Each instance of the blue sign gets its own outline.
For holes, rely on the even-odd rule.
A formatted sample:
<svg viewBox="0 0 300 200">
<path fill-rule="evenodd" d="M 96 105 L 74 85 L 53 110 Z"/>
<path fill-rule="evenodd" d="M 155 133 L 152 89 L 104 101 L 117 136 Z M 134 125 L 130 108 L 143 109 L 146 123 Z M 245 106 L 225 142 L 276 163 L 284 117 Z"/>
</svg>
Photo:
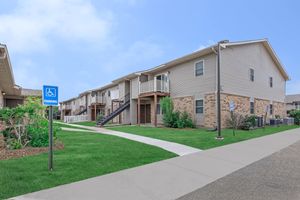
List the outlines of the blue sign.
<svg viewBox="0 0 300 200">
<path fill-rule="evenodd" d="M 43 88 L 43 105 L 48 106 L 58 106 L 58 87 L 56 86 L 48 86 L 44 85 Z"/>
<path fill-rule="evenodd" d="M 234 101 L 230 101 L 229 106 L 230 111 L 234 111 L 235 109 L 235 105 Z"/>
</svg>

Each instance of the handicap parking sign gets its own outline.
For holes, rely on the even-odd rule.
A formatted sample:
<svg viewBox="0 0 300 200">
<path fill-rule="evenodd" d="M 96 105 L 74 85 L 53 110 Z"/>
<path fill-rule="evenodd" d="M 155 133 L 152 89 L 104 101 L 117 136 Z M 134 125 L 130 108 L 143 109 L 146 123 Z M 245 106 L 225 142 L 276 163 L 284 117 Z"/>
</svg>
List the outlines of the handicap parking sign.
<svg viewBox="0 0 300 200">
<path fill-rule="evenodd" d="M 58 106 L 58 87 L 56 86 L 48 86 L 44 85 L 43 88 L 43 105 L 48 106 Z"/>
</svg>

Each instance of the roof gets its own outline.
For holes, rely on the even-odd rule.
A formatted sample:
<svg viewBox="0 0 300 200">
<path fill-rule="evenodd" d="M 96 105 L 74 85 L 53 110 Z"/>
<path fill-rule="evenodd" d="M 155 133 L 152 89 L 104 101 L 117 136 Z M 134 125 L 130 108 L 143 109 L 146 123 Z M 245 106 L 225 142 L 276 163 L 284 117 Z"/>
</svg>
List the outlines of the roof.
<svg viewBox="0 0 300 200">
<path fill-rule="evenodd" d="M 41 96 L 41 90 L 23 89 L 22 87 L 15 84 L 14 76 L 10 59 L 8 51 L 7 46 L 3 44 L 0 44 L 0 90 L 6 94 L 4 95 L 17 96 Z"/>
<path fill-rule="evenodd" d="M 285 100 L 286 103 L 300 102 L 300 94 L 294 94 L 290 95 L 286 95 Z"/>
</svg>

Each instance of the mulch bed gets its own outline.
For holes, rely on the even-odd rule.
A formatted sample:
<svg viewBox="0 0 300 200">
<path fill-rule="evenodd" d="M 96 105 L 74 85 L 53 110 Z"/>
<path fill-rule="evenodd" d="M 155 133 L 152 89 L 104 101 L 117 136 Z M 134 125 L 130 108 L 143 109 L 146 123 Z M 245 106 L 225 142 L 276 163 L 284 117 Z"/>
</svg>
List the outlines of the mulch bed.
<svg viewBox="0 0 300 200">
<path fill-rule="evenodd" d="M 13 150 L 5 149 L 0 149 L 0 160 L 5 160 L 15 158 L 19 158 L 32 155 L 35 155 L 47 152 L 49 151 L 49 148 L 47 147 L 26 147 L 22 149 Z M 54 146 L 54 150 L 60 150 L 64 149 L 64 147 L 63 143 L 60 142 L 56 142 Z"/>
</svg>

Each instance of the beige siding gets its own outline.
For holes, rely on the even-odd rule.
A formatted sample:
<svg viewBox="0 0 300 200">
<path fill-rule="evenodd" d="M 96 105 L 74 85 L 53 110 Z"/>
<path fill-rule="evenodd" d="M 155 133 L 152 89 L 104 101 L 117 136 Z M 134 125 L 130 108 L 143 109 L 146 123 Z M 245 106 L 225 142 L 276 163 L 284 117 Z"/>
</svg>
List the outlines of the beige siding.
<svg viewBox="0 0 300 200">
<path fill-rule="evenodd" d="M 203 99 L 205 94 L 214 92 L 216 88 L 216 56 L 213 54 L 211 54 L 206 56 L 199 58 L 193 60 L 173 67 L 165 71 L 156 74 L 159 74 L 169 72 L 170 88 L 170 94 L 172 98 L 182 97 L 186 97 L 191 96 L 194 100 Z M 200 60 L 204 60 L 204 76 L 195 76 L 195 63 Z M 192 114 L 194 122 L 199 126 L 202 126 L 204 123 L 204 114 L 195 114 L 195 108 L 193 108 L 193 113 Z"/>
<path fill-rule="evenodd" d="M 236 94 L 256 98 L 266 99 L 274 101 L 284 102 L 285 94 L 285 81 L 268 53 L 262 44 L 256 43 L 258 44 L 252 44 L 240 46 L 230 47 L 226 49 L 222 50 L 221 82 L 223 92 L 225 93 Z M 253 68 L 255 72 L 255 78 L 254 82 L 251 82 L 249 76 L 249 68 Z M 270 88 L 269 83 L 269 77 L 273 77 L 273 88 Z"/>
<path fill-rule="evenodd" d="M 171 97 L 194 96 L 194 97 L 201 96 L 206 93 L 215 91 L 216 79 L 216 56 L 213 54 L 187 62 L 174 67 L 168 70 L 169 71 L 170 87 Z M 204 76 L 195 76 L 195 63 L 200 60 L 204 60 Z"/>
<path fill-rule="evenodd" d="M 0 108 L 3 108 L 4 105 L 4 101 L 1 89 L 0 92 Z"/>
<path fill-rule="evenodd" d="M 119 97 L 122 98 L 125 96 L 125 81 L 120 83 L 119 84 Z"/>
<path fill-rule="evenodd" d="M 138 98 L 138 94 L 139 86 L 138 78 L 135 78 L 131 80 L 131 98 L 134 99 Z"/>
</svg>

